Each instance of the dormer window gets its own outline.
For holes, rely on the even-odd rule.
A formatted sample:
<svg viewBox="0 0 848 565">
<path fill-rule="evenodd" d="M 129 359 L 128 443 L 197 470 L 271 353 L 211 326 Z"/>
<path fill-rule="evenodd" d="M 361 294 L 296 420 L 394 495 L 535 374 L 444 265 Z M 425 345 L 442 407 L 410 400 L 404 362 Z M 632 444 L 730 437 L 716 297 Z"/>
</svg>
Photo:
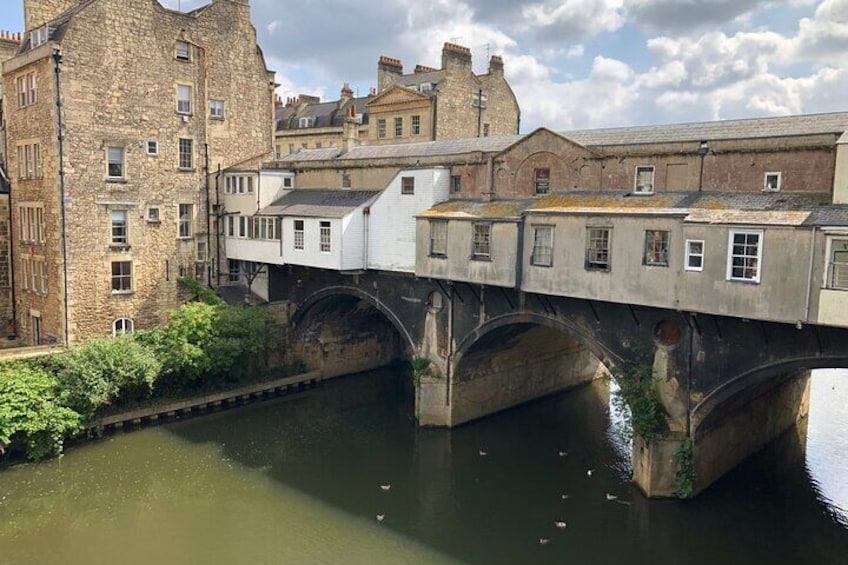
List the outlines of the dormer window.
<svg viewBox="0 0 848 565">
<path fill-rule="evenodd" d="M 766 172 L 764 178 L 763 191 L 770 192 L 776 192 L 780 191 L 781 187 L 781 172 Z"/>
<path fill-rule="evenodd" d="M 178 40 L 175 45 L 175 58 L 180 61 L 191 61 L 191 52 L 189 43 L 184 41 Z"/>
<path fill-rule="evenodd" d="M 639 194 L 652 194 L 654 191 L 654 173 L 655 171 L 654 166 L 638 166 L 636 168 L 634 193 Z"/>
<path fill-rule="evenodd" d="M 314 118 L 312 117 L 300 117 L 298 123 L 300 128 L 306 128 L 313 127 L 314 123 Z"/>
<path fill-rule="evenodd" d="M 422 92 L 427 92 L 432 91 L 433 86 L 432 83 L 427 82 L 429 83 L 421 83 L 419 86 L 419 91 Z"/>
<path fill-rule="evenodd" d="M 49 41 L 52 30 L 51 28 L 45 25 L 31 32 L 30 43 L 30 47 L 33 49 Z"/>
</svg>

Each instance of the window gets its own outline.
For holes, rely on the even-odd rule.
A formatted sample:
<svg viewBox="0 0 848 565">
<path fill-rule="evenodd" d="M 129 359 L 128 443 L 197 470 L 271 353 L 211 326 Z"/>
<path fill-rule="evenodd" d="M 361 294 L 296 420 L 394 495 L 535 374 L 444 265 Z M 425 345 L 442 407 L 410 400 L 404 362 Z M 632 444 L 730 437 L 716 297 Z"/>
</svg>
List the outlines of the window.
<svg viewBox="0 0 848 565">
<path fill-rule="evenodd" d="M 331 225 L 329 221 L 320 221 L 320 251 L 323 253 L 331 253 Z"/>
<path fill-rule="evenodd" d="M 295 149 L 294 145 L 295 144 L 292 143 L 288 144 L 288 153 L 290 154 L 294 153 Z"/>
<path fill-rule="evenodd" d="M 191 52 L 189 43 L 185 42 L 186 41 L 177 40 L 175 46 L 175 59 L 182 61 L 191 61 Z"/>
<path fill-rule="evenodd" d="M 761 230 L 731 230 L 729 236 L 727 275 L 728 280 L 759 283 L 760 279 L 761 251 L 761 240 L 763 234 Z"/>
<path fill-rule="evenodd" d="M 127 210 L 112 210 L 110 214 L 111 216 L 111 241 L 112 245 L 117 245 L 124 246 L 128 244 L 128 215 Z"/>
<path fill-rule="evenodd" d="M 192 87 L 187 85 L 178 85 L 177 90 L 177 113 L 185 115 L 190 115 L 192 112 Z"/>
<path fill-rule="evenodd" d="M 147 221 L 151 223 L 160 223 L 160 211 L 158 207 L 149 207 L 147 215 Z"/>
<path fill-rule="evenodd" d="M 433 83 L 421 83 L 419 86 L 418 90 L 421 92 L 427 92 L 432 91 L 433 87 Z"/>
<path fill-rule="evenodd" d="M 404 195 L 413 195 L 415 186 L 415 177 L 402 177 L 402 181 L 401 194 Z"/>
<path fill-rule="evenodd" d="M 304 250 L 304 220 L 294 220 L 294 249 L 299 250 Z"/>
<path fill-rule="evenodd" d="M 635 174 L 635 185 L 634 192 L 638 194 L 651 194 L 654 190 L 654 166 L 637 166 Z"/>
<path fill-rule="evenodd" d="M 34 293 L 38 293 L 38 282 L 37 267 L 38 259 L 33 259 L 29 261 L 30 271 L 30 288 Z"/>
<path fill-rule="evenodd" d="M 538 168 L 534 170 L 534 190 L 535 194 L 548 194 L 550 187 L 550 169 L 546 168 Z"/>
<path fill-rule="evenodd" d="M 485 222 L 478 222 L 473 224 L 473 241 L 472 258 L 478 260 L 486 260 L 490 259 L 491 227 L 491 223 Z"/>
<path fill-rule="evenodd" d="M 44 259 L 38 260 L 38 264 L 40 276 L 40 293 L 46 296 L 48 292 L 48 285 L 46 263 Z"/>
<path fill-rule="evenodd" d="M 487 96 L 479 92 L 474 92 L 472 99 L 472 107 L 485 109 L 487 105 Z"/>
<path fill-rule="evenodd" d="M 112 272 L 111 281 L 113 293 L 127 293 L 132 291 L 132 261 L 115 261 L 111 263 Z"/>
<path fill-rule="evenodd" d="M 22 180 L 31 179 L 38 179 L 43 177 L 42 160 L 39 143 L 17 145 L 18 171 L 18 178 Z"/>
<path fill-rule="evenodd" d="M 584 267 L 588 270 L 599 270 L 606 271 L 610 270 L 610 250 L 611 228 L 599 228 L 589 227 L 587 231 L 586 263 Z"/>
<path fill-rule="evenodd" d="M 308 128 L 313 126 L 314 124 L 314 118 L 312 117 L 300 117 L 298 121 L 298 124 L 300 128 Z"/>
<path fill-rule="evenodd" d="M 179 139 L 178 152 L 179 153 L 178 166 L 180 169 L 187 170 L 193 169 L 193 139 Z"/>
<path fill-rule="evenodd" d="M 461 176 L 457 175 L 452 175 L 450 178 L 450 193 L 459 193 L 461 190 Z"/>
<path fill-rule="evenodd" d="M 249 222 L 250 218 L 246 216 L 239 216 L 239 237 L 244 238 L 249 237 Z"/>
<path fill-rule="evenodd" d="M 18 105 L 22 108 L 27 106 L 34 105 L 37 101 L 37 91 L 36 72 L 31 72 L 16 79 L 18 99 Z"/>
<path fill-rule="evenodd" d="M 206 262 L 208 257 L 208 249 L 207 242 L 202 239 L 198 239 L 196 247 L 196 261 L 201 262 Z"/>
<path fill-rule="evenodd" d="M 827 287 L 831 289 L 848 290 L 848 238 L 841 238 L 830 240 L 830 247 L 827 282 Z"/>
<path fill-rule="evenodd" d="M 210 114 L 210 118 L 215 119 L 224 119 L 224 101 L 220 100 L 209 100 Z"/>
<path fill-rule="evenodd" d="M 703 271 L 704 257 L 704 248 L 705 242 L 702 240 L 687 240 L 686 243 L 685 270 L 690 271 Z"/>
<path fill-rule="evenodd" d="M 293 184 L 293 179 L 290 177 L 285 177 L 283 180 L 283 187 L 286 188 L 292 188 Z"/>
<path fill-rule="evenodd" d="M 322 143 L 321 141 L 317 141 L 315 144 L 315 148 L 318 149 L 322 148 Z"/>
<path fill-rule="evenodd" d="M 444 220 L 432 220 L 430 223 L 430 255 L 438 257 L 447 257 L 447 234 L 448 222 Z"/>
<path fill-rule="evenodd" d="M 490 134 L 490 124 L 486 123 L 484 123 L 483 126 L 483 135 L 484 137 L 488 137 Z"/>
<path fill-rule="evenodd" d="M 146 151 L 147 155 L 154 156 L 158 155 L 158 142 L 155 140 L 148 140 L 146 143 Z"/>
<path fill-rule="evenodd" d="M 179 204 L 179 210 L 178 237 L 182 239 L 192 238 L 193 234 L 193 212 L 194 204 Z"/>
<path fill-rule="evenodd" d="M 30 269 L 29 265 L 30 263 L 30 258 L 25 256 L 21 258 L 21 279 L 22 285 L 24 290 L 29 290 L 29 278 L 28 274 Z"/>
<path fill-rule="evenodd" d="M 233 260 L 228 262 L 229 269 L 228 270 L 228 282 L 233 283 L 237 283 L 240 281 L 241 273 L 241 261 Z"/>
<path fill-rule="evenodd" d="M 533 248 L 531 256 L 531 265 L 544 266 L 548 267 L 552 265 L 553 226 L 533 226 Z"/>
<path fill-rule="evenodd" d="M 107 179 L 124 179 L 125 173 L 125 168 L 124 161 L 125 151 L 123 147 L 109 146 L 107 149 Z"/>
<path fill-rule="evenodd" d="M 655 266 L 668 266 L 669 235 L 669 231 L 651 230 L 646 230 L 644 264 Z"/>
<path fill-rule="evenodd" d="M 274 159 L 279 161 L 282 157 L 282 153 L 281 152 L 282 148 L 280 144 L 276 144 L 275 146 Z"/>
<path fill-rule="evenodd" d="M 396 117 L 394 120 L 394 137 L 401 137 L 403 134 L 403 117 Z"/>
<path fill-rule="evenodd" d="M 121 318 L 113 321 L 113 337 L 117 337 L 123 335 L 132 334 L 134 331 L 134 323 L 132 319 L 126 318 Z"/>
<path fill-rule="evenodd" d="M 384 119 L 379 119 L 378 122 L 378 137 L 381 138 L 386 138 L 387 128 L 386 120 Z"/>
<path fill-rule="evenodd" d="M 781 187 L 781 178 L 782 176 L 780 172 L 766 172 L 764 178 L 763 191 L 771 192 L 775 192 L 780 191 Z"/>
<path fill-rule="evenodd" d="M 235 237 L 235 216 L 229 215 L 231 216 L 227 216 L 227 237 Z"/>
<path fill-rule="evenodd" d="M 20 234 L 21 232 L 20 241 L 28 243 L 44 244 L 45 240 L 45 232 L 43 208 L 39 207 L 23 206 L 19 208 Z"/>
<path fill-rule="evenodd" d="M 43 26 L 31 32 L 30 41 L 30 48 L 33 49 L 45 43 L 49 40 L 52 30 L 47 26 Z"/>
<path fill-rule="evenodd" d="M 342 188 L 351 188 L 351 178 L 349 174 L 343 172 L 342 177 Z"/>
<path fill-rule="evenodd" d="M 411 135 L 420 135 L 420 115 L 413 115 L 411 118 Z"/>
</svg>

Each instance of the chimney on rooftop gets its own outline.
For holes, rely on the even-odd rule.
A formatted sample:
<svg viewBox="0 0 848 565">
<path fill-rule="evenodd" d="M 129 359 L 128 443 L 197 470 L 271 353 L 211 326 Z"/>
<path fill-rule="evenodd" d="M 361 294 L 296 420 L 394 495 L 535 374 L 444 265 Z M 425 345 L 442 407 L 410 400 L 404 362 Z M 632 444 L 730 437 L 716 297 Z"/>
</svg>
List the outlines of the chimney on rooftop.
<svg viewBox="0 0 848 565">
<path fill-rule="evenodd" d="M 378 63 L 378 78 L 377 83 L 378 93 L 383 91 L 392 83 L 403 74 L 403 66 L 400 60 L 384 56 L 380 56 Z"/>
<path fill-rule="evenodd" d="M 353 98 L 353 92 L 348 83 L 344 83 L 340 93 L 340 98 L 338 102 L 338 108 L 342 108 L 347 102 Z"/>
<path fill-rule="evenodd" d="M 449 71 L 455 69 L 464 72 L 471 72 L 472 60 L 471 51 L 469 48 L 445 41 L 442 52 L 442 69 Z"/>
<path fill-rule="evenodd" d="M 492 55 L 489 64 L 489 74 L 496 74 L 503 75 L 504 71 L 504 63 L 502 57 L 498 55 Z"/>
</svg>

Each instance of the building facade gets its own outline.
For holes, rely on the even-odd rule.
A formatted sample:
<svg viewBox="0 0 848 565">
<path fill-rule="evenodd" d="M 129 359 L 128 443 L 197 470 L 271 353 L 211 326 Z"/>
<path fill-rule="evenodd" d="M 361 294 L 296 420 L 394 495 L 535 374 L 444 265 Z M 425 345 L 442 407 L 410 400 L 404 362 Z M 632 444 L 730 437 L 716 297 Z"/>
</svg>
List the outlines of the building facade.
<svg viewBox="0 0 848 565">
<path fill-rule="evenodd" d="M 250 20 L 247 1 L 214 0 L 202 8 L 184 13 L 163 8 L 158 2 L 24 0 L 27 30 L 18 53 L 3 65 L 4 91 L 16 93 L 4 99 L 12 197 L 15 285 L 18 332 L 31 343 L 73 343 L 158 325 L 178 303 L 178 277 L 193 275 L 205 282 L 217 278 L 213 206 L 215 170 L 270 156 L 272 144 L 273 78 L 267 69 Z"/>
<path fill-rule="evenodd" d="M 405 74 L 401 60 L 383 56 L 378 61 L 377 87 L 367 97 L 354 97 L 349 85 L 344 85 L 339 100 L 321 103 L 316 97 L 302 95 L 277 106 L 276 152 L 281 156 L 305 149 L 349 146 L 353 144 L 391 144 L 518 134 L 520 127 L 520 109 L 516 98 L 504 75 L 504 62 L 500 56 L 491 56 L 487 73 L 479 75 L 473 72 L 470 48 L 445 42 L 442 52 L 441 69 L 417 65 L 412 73 Z M 352 119 L 355 125 L 345 128 L 345 121 Z"/>
</svg>

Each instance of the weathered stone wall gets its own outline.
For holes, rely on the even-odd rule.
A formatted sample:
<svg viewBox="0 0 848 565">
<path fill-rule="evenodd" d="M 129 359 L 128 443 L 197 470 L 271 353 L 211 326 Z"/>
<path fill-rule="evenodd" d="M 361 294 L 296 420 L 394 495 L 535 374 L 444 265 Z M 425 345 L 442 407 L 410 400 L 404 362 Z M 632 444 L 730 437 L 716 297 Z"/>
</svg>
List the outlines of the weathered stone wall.
<svg viewBox="0 0 848 565">
<path fill-rule="evenodd" d="M 520 107 L 517 99 L 512 89 L 504 76 L 504 62 L 499 56 L 492 56 L 489 65 L 489 73 L 479 77 L 484 94 L 488 96 L 487 105 L 482 116 L 483 124 L 489 124 L 489 136 L 496 136 L 518 134 L 520 125 Z"/>
<path fill-rule="evenodd" d="M 62 40 L 61 92 L 65 122 L 66 195 L 70 341 L 81 341 L 111 334 L 114 319 L 133 318 L 136 329 L 158 325 L 179 302 L 177 276 L 195 274 L 198 241 L 207 242 L 207 257 L 215 257 L 214 237 L 208 237 L 206 201 L 206 149 L 211 171 L 270 155 L 272 140 L 273 89 L 249 17 L 249 6 L 244 2 L 217 0 L 193 15 L 166 10 L 155 2 L 126 2 L 122 0 L 97 0 L 78 13 L 68 25 Z M 45 249 L 50 264 L 48 302 L 43 304 L 44 332 L 62 335 L 61 264 L 55 123 L 51 92 L 52 69 L 48 58 L 39 63 L 39 104 L 20 111 L 9 131 L 17 140 L 37 134 L 44 140 L 44 180 L 22 182 L 17 200 L 30 199 L 43 203 L 48 224 Z M 112 261 L 132 261 L 132 293 L 112 292 Z M 111 211 L 126 210 L 129 239 L 127 246 L 111 246 Z M 107 180 L 106 150 L 110 145 L 124 149 L 124 179 Z M 178 238 L 178 205 L 192 204 L 191 238 Z M 177 85 L 191 86 L 191 113 L 183 116 L 177 112 Z M 179 139 L 192 139 L 192 167 L 179 168 Z M 189 62 L 175 59 L 176 40 L 191 44 Z M 209 117 L 209 99 L 224 101 L 224 119 Z M 157 142 L 157 154 L 148 154 L 147 141 Z M 158 221 L 150 221 L 150 208 L 158 209 Z M 35 189 L 42 183 L 50 198 Z M 33 54 L 16 57 L 23 64 Z M 8 88 L 15 76 L 5 79 Z"/>
<path fill-rule="evenodd" d="M 24 0 L 23 5 L 26 30 L 31 30 L 44 24 L 50 21 L 67 10 L 81 3 L 81 0 Z"/>
</svg>

